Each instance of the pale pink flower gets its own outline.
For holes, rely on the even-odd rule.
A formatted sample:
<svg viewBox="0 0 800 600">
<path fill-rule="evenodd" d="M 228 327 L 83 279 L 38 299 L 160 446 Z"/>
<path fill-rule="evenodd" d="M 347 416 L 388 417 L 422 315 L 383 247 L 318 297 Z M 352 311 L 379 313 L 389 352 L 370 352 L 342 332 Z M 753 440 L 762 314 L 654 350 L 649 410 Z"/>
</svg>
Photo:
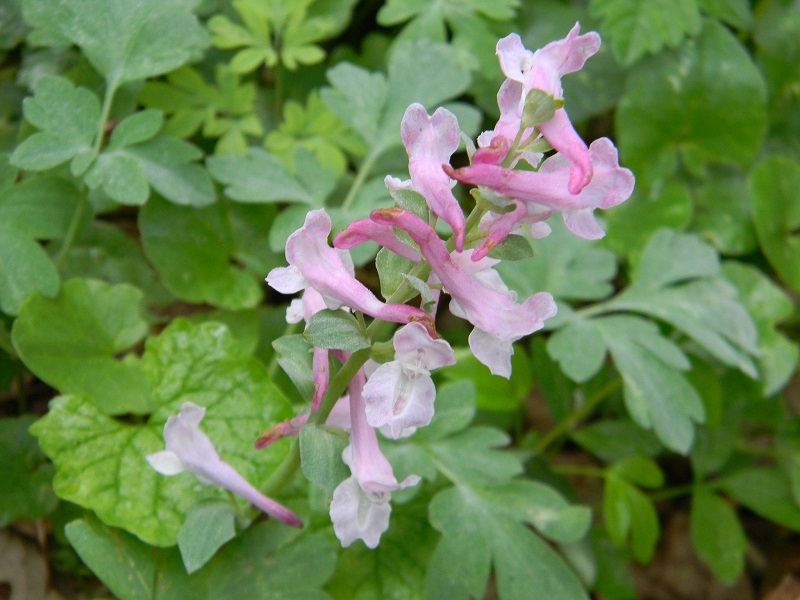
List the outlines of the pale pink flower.
<svg viewBox="0 0 800 600">
<path fill-rule="evenodd" d="M 455 354 L 447 342 L 441 339 L 432 339 L 423 326 L 417 323 L 411 323 L 398 330 L 394 335 L 395 360 L 379 366 L 369 378 L 363 392 L 366 409 L 366 415 L 369 425 L 386 429 L 391 437 L 397 439 L 407 430 L 428 425 L 434 413 L 435 387 L 429 371 L 445 366 L 455 364 Z"/>
<path fill-rule="evenodd" d="M 353 222 L 336 235 L 333 242 L 335 248 L 343 250 L 349 249 L 366 242 L 373 241 L 404 258 L 418 264 L 421 258 L 415 249 L 398 239 L 391 226 L 377 223 L 369 219 L 362 219 Z"/>
<path fill-rule="evenodd" d="M 186 471 L 192 472 L 203 484 L 215 484 L 247 500 L 270 516 L 294 527 L 303 527 L 302 522 L 292 511 L 264 495 L 248 482 L 229 464 L 221 459 L 209 438 L 200 430 L 199 425 L 205 414 L 205 408 L 186 401 L 182 406 L 179 414 L 168 418 L 164 428 L 164 434 L 166 449 L 147 456 L 148 463 L 159 473 L 170 476 Z"/>
<path fill-rule="evenodd" d="M 430 265 L 434 276 L 440 281 L 444 289 L 451 297 L 450 309 L 453 314 L 469 321 L 475 327 L 469 338 L 470 347 L 474 355 L 495 374 L 510 377 L 511 369 L 510 357 L 513 353 L 513 342 L 543 327 L 543 321 L 556 313 L 556 306 L 550 293 L 541 292 L 533 295 L 522 303 L 516 303 L 516 294 L 508 290 L 497 273 L 490 266 L 498 262 L 488 258 L 475 262 L 470 259 L 471 251 L 450 254 L 437 234 L 417 216 L 407 211 L 395 208 L 372 211 L 371 217 L 374 221 L 390 224 L 407 232 L 420 248 L 422 254 Z"/>
</svg>

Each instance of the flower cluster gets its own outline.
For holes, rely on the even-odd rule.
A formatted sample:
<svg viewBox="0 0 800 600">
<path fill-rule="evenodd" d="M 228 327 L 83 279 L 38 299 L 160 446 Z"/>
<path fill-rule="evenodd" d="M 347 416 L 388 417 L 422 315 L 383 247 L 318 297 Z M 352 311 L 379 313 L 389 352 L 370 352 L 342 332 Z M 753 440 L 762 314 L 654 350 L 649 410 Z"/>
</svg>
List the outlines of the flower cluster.
<svg viewBox="0 0 800 600">
<path fill-rule="evenodd" d="M 334 491 L 329 511 L 336 535 L 345 547 L 358 539 L 374 548 L 389 525 L 391 492 L 419 483 L 414 474 L 399 482 L 379 445 L 377 431 L 390 438 L 404 437 L 431 423 L 436 392 L 430 371 L 456 363 L 452 348 L 436 332 L 435 319 L 442 293 L 449 295 L 449 312 L 474 326 L 468 340 L 473 355 L 496 375 L 510 377 L 514 342 L 542 328 L 545 320 L 557 313 L 552 295 L 541 291 L 521 301 L 505 284 L 494 267 L 499 261 L 489 254 L 513 232 L 523 231 L 536 238 L 550 233 L 545 220 L 558 211 L 570 232 L 590 240 L 603 236 L 593 211 L 614 206 L 630 197 L 634 183 L 632 172 L 619 166 L 616 148 L 609 139 L 597 139 L 588 148 L 574 129 L 565 110 L 560 78 L 579 69 L 600 47 L 597 33 L 581 34 L 578 23 L 565 38 L 534 52 L 527 50 L 515 33 L 497 43 L 497 55 L 506 78 L 497 95 L 501 115 L 493 130 L 482 133 L 471 148 L 470 166 L 455 168 L 449 163 L 463 138 L 455 115 L 440 107 L 431 116 L 420 103 L 409 105 L 401 122 L 401 136 L 409 158 L 409 181 L 386 177 L 388 190 L 412 190 L 426 200 L 430 219 L 400 207 L 379 209 L 338 233 L 330 246 L 331 222 L 324 209 L 309 212 L 302 227 L 290 236 L 285 247 L 289 266 L 271 270 L 267 284 L 283 294 L 304 293 L 288 307 L 287 321 L 308 323 L 319 311 L 344 309 L 372 317 L 376 323 L 400 323 L 393 337 L 394 359 L 378 364 L 371 360 L 358 364 L 344 397 L 338 400 L 329 393 L 331 360 L 346 363 L 351 356 L 345 351 L 314 348 L 312 414 L 322 408 L 329 425 L 350 431 L 351 440 L 342 457 L 352 473 Z M 424 297 L 420 308 L 403 303 L 411 294 L 394 302 L 383 302 L 356 278 L 348 249 L 371 240 L 414 264 L 406 280 L 416 279 Z M 184 467 L 249 499 L 274 517 L 295 525 L 293 518 L 228 475 L 219 475 L 223 464 L 198 429 L 197 407 L 184 407 L 180 417 L 194 433 L 175 433 L 179 421 L 170 421 L 165 430 L 168 449 L 180 457 Z M 300 431 L 310 416 L 306 414 L 272 427 L 256 443 L 260 448 Z M 476 186 L 478 203 L 467 219 L 452 189 L 459 182 Z M 186 445 L 169 440 L 180 435 L 199 439 L 197 451 L 207 456 L 214 468 L 188 457 Z M 452 231 L 452 239 L 444 241 L 433 227 L 440 218 Z M 158 470 L 168 472 L 164 453 L 149 457 Z"/>
</svg>

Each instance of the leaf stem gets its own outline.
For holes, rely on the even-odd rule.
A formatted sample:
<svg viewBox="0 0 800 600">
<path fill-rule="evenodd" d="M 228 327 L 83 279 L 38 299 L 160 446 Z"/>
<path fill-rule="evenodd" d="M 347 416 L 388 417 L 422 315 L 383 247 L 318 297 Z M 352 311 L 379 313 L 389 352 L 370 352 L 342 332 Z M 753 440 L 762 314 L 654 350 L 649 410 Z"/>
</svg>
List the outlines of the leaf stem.
<svg viewBox="0 0 800 600">
<path fill-rule="evenodd" d="M 621 379 L 615 378 L 591 396 L 578 408 L 562 421 L 557 424 L 537 441 L 533 449 L 536 454 L 543 454 L 546 449 L 554 442 L 565 435 L 579 423 L 590 415 L 600 403 L 604 399 L 621 385 Z"/>
</svg>

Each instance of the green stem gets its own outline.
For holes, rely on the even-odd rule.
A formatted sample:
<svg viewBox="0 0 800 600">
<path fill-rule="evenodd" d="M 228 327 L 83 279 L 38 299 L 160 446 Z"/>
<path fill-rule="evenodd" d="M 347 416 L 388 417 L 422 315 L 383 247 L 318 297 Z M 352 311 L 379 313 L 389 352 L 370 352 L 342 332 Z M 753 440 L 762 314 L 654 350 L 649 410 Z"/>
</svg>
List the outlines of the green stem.
<svg viewBox="0 0 800 600">
<path fill-rule="evenodd" d="M 538 440 L 534 447 L 534 452 L 541 455 L 552 443 L 568 433 L 576 425 L 590 415 L 600 403 L 604 399 L 621 385 L 621 380 L 617 378 L 607 384 L 590 397 L 577 409 L 573 412 L 565 419 L 556 425 Z"/>
<path fill-rule="evenodd" d="M 605 478 L 607 474 L 605 470 L 600 468 L 575 465 L 552 465 L 551 470 L 556 473 L 567 475 L 584 476 L 600 478 Z"/>
<path fill-rule="evenodd" d="M 341 207 L 344 211 L 350 208 L 358 193 L 361 190 L 375 163 L 382 153 L 380 150 L 373 150 L 361 163 L 355 178 Z"/>
</svg>

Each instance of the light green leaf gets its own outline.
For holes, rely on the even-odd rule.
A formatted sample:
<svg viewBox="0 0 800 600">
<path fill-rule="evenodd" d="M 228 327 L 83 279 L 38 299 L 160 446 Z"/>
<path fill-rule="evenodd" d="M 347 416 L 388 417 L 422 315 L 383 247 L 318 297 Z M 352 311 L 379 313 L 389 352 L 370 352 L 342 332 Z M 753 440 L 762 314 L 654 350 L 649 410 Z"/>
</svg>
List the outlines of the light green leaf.
<svg viewBox="0 0 800 600">
<path fill-rule="evenodd" d="M 142 293 L 126 283 L 114 286 L 95 280 L 73 279 L 64 284 L 58 296 L 50 299 L 37 295 L 32 297 L 22 306 L 12 331 L 14 346 L 27 367 L 45 382 L 62 392 L 82 395 L 107 414 L 144 413 L 151 409 L 150 385 L 137 364 L 117 360 L 115 356 L 127 350 L 145 336 L 148 327 L 141 314 Z"/>
<path fill-rule="evenodd" d="M 630 65 L 646 54 L 654 54 L 666 47 L 675 48 L 683 41 L 684 37 L 697 34 L 700 30 L 701 20 L 696 0 L 650 0 L 646 2 L 639 2 L 635 0 L 592 0 L 590 9 L 593 16 L 602 18 L 602 32 L 607 35 L 616 56 L 623 65 Z"/>
<path fill-rule="evenodd" d="M 163 125 L 164 120 L 162 111 L 149 109 L 151 110 L 143 110 L 132 114 L 123 119 L 114 129 L 112 133 L 109 145 L 109 149 L 114 149 L 141 143 L 150 139 L 158 133 Z"/>
<path fill-rule="evenodd" d="M 526 505 L 520 503 L 525 500 L 525 492 L 538 485 L 532 482 L 519 481 L 506 483 L 500 488 L 451 487 L 437 494 L 430 506 L 430 522 L 444 535 L 437 547 L 428 570 L 427 587 L 428 597 L 457 599 L 482 596 L 492 563 L 495 568 L 498 590 L 501 597 L 507 600 L 576 600 L 588 597 L 577 577 L 552 548 L 522 523 L 531 523 L 531 517 L 541 510 L 535 494 L 527 497 Z M 506 495 L 513 499 L 513 505 L 506 508 L 503 499 Z"/>
<path fill-rule="evenodd" d="M 709 163 L 733 164 L 745 167 L 754 159 L 766 129 L 766 89 L 762 78 L 746 51 L 730 32 L 717 22 L 710 20 L 704 23 L 700 36 L 695 40 L 688 41 L 676 52 L 661 54 L 638 64 L 629 75 L 616 117 L 619 146 L 623 162 L 635 172 L 640 183 L 649 183 L 666 178 L 674 172 L 678 153 L 682 158 L 684 168 L 699 175 Z"/>
<path fill-rule="evenodd" d="M 376 256 L 375 263 L 380 278 L 381 290 L 382 295 L 386 300 L 392 295 L 405 280 L 403 275 L 408 273 L 414 265 L 413 262 L 398 255 L 385 248 L 381 248 Z M 0 211 L 2 207 L 0 204 Z"/>
<path fill-rule="evenodd" d="M 229 233 L 229 213 L 223 204 L 200 209 L 178 206 L 155 197 L 148 202 L 139 214 L 139 224 L 145 253 L 161 274 L 164 285 L 177 296 L 189 302 L 200 303 L 206 302 L 218 307 L 230 310 L 238 310 L 255 306 L 261 300 L 263 292 L 258 281 L 238 267 L 232 259 L 237 254 L 237 242 Z M 190 237 L 175 236 L 176 231 L 191 233 Z"/>
<path fill-rule="evenodd" d="M 353 315 L 343 310 L 331 310 L 325 309 L 314 314 L 305 330 L 303 337 L 314 346 L 329 349 L 337 349 L 352 352 L 371 346 L 371 342 Z"/>
<path fill-rule="evenodd" d="M 235 510 L 229 502 L 217 501 L 207 501 L 196 504 L 188 513 L 186 519 L 178 534 L 178 545 L 184 565 L 188 574 L 195 572 L 208 562 L 222 545 L 234 538 L 236 533 L 234 525 L 235 515 Z"/>
<path fill-rule="evenodd" d="M 42 177 L 28 178 L 0 192 L 0 223 L 20 234 L 34 239 L 51 240 L 63 239 L 66 233 L 78 203 L 78 191 L 71 183 L 52 177 Z"/>
<path fill-rule="evenodd" d="M 800 290 L 800 236 L 797 231 L 800 226 L 800 203 L 791 200 L 797 195 L 800 184 L 800 163 L 787 157 L 771 156 L 761 162 L 752 172 L 749 180 L 752 213 L 761 248 L 772 266 L 778 273 L 783 281 L 795 290 Z"/>
<path fill-rule="evenodd" d="M 313 396 L 315 389 L 313 378 L 312 357 L 311 351 L 312 347 L 300 334 L 277 337 L 272 343 L 276 353 L 278 363 L 295 386 L 303 399 L 310 400 Z"/>
<path fill-rule="evenodd" d="M 343 432 L 312 424 L 308 424 L 302 428 L 299 437 L 301 461 L 303 473 L 310 482 L 316 485 L 330 498 L 338 485 L 350 476 L 349 469 L 342 460 L 342 452 L 349 443 L 349 437 Z"/>
<path fill-rule="evenodd" d="M 748 541 L 734 510 L 730 504 L 715 494 L 701 487 L 692 494 L 691 515 L 691 524 L 692 544 L 696 552 L 711 568 L 716 576 L 726 584 L 731 585 L 740 577 L 744 570 Z"/>
<path fill-rule="evenodd" d="M 566 325 L 555 332 L 547 341 L 547 353 L 558 362 L 563 372 L 575 382 L 582 383 L 588 380 L 599 371 L 605 360 L 607 349 L 602 337 L 589 320 L 577 319 L 569 321 Z"/>
<path fill-rule="evenodd" d="M 125 205 L 143 205 L 148 199 L 150 190 L 142 168 L 137 160 L 122 153 L 109 151 L 101 154 L 85 177 L 85 181 L 91 190 L 99 188 L 115 201 Z"/>
<path fill-rule="evenodd" d="M 320 92 L 321 99 L 336 116 L 355 131 L 371 146 L 377 141 L 380 120 L 389 92 L 385 76 L 380 73 L 371 73 L 367 70 L 348 63 L 341 63 L 327 71 L 327 77 L 333 88 L 323 88 Z"/>
<path fill-rule="evenodd" d="M 22 303 L 36 291 L 47 297 L 52 297 L 57 294 L 60 283 L 58 272 L 46 252 L 36 241 L 3 223 L 0 223 L 0 310 L 9 315 L 19 315 Z"/>
<path fill-rule="evenodd" d="M 0 483 L 0 527 L 4 528 L 19 519 L 38 519 L 48 514 L 55 508 L 57 501 L 52 489 L 53 468 L 39 448 L 37 443 L 28 433 L 28 429 L 35 419 L 31 414 L 15 418 L 5 418 L 0 421 L 0 469 L 3 473 Z"/>
<path fill-rule="evenodd" d="M 23 141 L 15 150 L 10 159 L 11 164 L 24 169 L 43 170 L 53 167 L 84 153 L 91 153 L 98 127 L 100 116 L 100 104 L 95 94 L 82 87 L 75 87 L 73 83 L 64 78 L 47 76 L 41 79 L 37 85 L 33 97 L 24 100 L 23 109 L 26 120 L 41 130 Z"/>
<path fill-rule="evenodd" d="M 191 11 L 195 3 L 189 0 L 165 3 L 158 0 L 142 0 L 135 2 L 124 0 L 108 0 L 100 10 L 95 2 L 88 0 L 27 0 L 25 15 L 29 24 L 47 31 L 54 31 L 79 46 L 89 61 L 105 78 L 110 87 L 115 89 L 122 83 L 144 79 L 166 73 L 197 57 L 208 44 L 207 34 Z"/>
<path fill-rule="evenodd" d="M 753 23 L 752 9 L 748 0 L 698 0 L 700 8 L 707 14 L 711 16 L 716 17 L 729 24 L 740 29 L 751 30 Z"/>
<path fill-rule="evenodd" d="M 56 466 L 55 490 L 59 496 L 93 510 L 107 524 L 125 528 L 150 544 L 162 546 L 174 544 L 189 509 L 203 498 L 228 498 L 218 486 L 199 486 L 196 477 L 189 472 L 168 478 L 156 472 L 146 461 L 146 456 L 164 448 L 162 433 L 167 418 L 178 413 L 183 402 L 191 401 L 208 409 L 200 428 L 210 437 L 221 457 L 256 486 L 271 474 L 285 455 L 288 446 L 278 443 L 255 453 L 251 442 L 265 426 L 288 418 L 291 412 L 286 400 L 270 380 L 265 367 L 242 351 L 224 326 L 213 323 L 196 326 L 184 320 L 175 320 L 158 338 L 149 339 L 141 364 L 151 383 L 154 411 L 143 424 L 129 424 L 109 418 L 83 399 L 75 396 L 64 396 L 52 401 L 49 414 L 37 422 L 31 430 Z"/>
</svg>

